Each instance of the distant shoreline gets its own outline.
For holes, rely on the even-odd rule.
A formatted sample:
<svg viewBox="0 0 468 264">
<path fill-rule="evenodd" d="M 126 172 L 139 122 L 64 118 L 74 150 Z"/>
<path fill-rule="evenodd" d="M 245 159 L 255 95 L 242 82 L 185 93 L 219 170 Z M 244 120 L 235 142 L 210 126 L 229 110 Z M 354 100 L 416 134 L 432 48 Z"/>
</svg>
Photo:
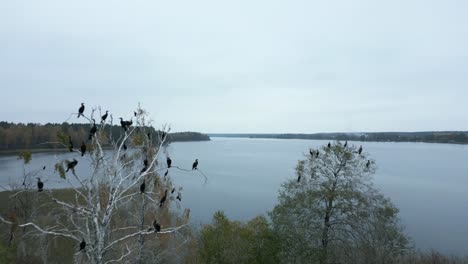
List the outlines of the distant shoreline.
<svg viewBox="0 0 468 264">
<path fill-rule="evenodd" d="M 315 140 L 330 140 L 349 141 L 372 142 L 403 142 L 426 143 L 455 144 L 464 145 L 468 144 L 468 131 L 430 131 L 426 132 L 368 132 L 346 133 L 342 132 L 334 133 L 319 133 L 309 134 L 297 133 L 299 134 L 291 133 L 284 134 L 252 133 L 208 133 L 207 135 L 211 137 L 245 138 L 278 139 L 292 139 Z"/>
</svg>

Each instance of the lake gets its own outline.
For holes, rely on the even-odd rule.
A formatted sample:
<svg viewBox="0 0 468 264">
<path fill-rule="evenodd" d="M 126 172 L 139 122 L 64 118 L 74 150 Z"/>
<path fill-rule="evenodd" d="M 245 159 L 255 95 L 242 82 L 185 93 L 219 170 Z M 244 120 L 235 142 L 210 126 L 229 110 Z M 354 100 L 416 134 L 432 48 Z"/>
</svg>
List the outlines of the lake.
<svg viewBox="0 0 468 264">
<path fill-rule="evenodd" d="M 374 180 L 375 186 L 391 199 L 400 210 L 400 216 L 407 232 L 414 240 L 417 247 L 423 250 L 436 249 L 446 254 L 468 255 L 468 146 L 462 145 L 416 143 L 395 143 L 353 142 L 357 145 L 363 145 L 364 149 L 377 163 L 378 169 Z M 212 141 L 173 143 L 168 147 L 174 165 L 189 169 L 195 158 L 199 158 L 199 167 L 209 179 L 205 185 L 203 177 L 200 173 L 171 170 L 170 175 L 177 186 L 183 186 L 182 205 L 191 209 L 192 223 L 209 222 L 215 210 L 221 209 L 232 219 L 247 220 L 259 214 L 264 214 L 275 206 L 278 188 L 286 179 L 295 178 L 294 169 L 297 161 L 312 147 L 318 147 L 329 142 L 316 140 L 251 139 L 245 138 L 220 138 L 212 137 Z M 53 170 L 52 165 L 57 158 L 70 158 L 78 154 L 68 153 L 57 156 L 49 153 L 33 154 L 33 160 L 27 169 L 38 169 L 47 164 L 47 169 L 40 172 L 46 180 L 46 186 L 53 188 L 64 186 L 57 175 L 45 177 L 45 174 L 51 175 Z M 13 181 L 19 181 L 23 169 L 22 162 L 15 156 L 0 156 L 0 186 L 6 186 Z M 86 159 L 78 157 L 77 174 L 86 173 Z"/>
</svg>

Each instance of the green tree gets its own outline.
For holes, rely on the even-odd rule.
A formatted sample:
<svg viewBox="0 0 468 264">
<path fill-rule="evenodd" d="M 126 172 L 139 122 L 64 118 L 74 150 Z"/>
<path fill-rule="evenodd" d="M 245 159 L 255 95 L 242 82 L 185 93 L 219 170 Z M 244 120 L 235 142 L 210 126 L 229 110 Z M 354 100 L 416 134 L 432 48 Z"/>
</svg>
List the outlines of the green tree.
<svg viewBox="0 0 468 264">
<path fill-rule="evenodd" d="M 264 216 L 258 216 L 246 223 L 242 223 L 237 221 L 231 221 L 225 216 L 223 212 L 217 211 L 213 217 L 212 224 L 204 225 L 201 230 L 199 255 L 202 263 L 262 263 L 277 263 L 278 242 L 277 237 L 271 228 L 267 220 Z"/>
<path fill-rule="evenodd" d="M 305 159 L 298 162 L 296 169 L 297 179 L 290 180 L 283 184 L 279 194 L 279 203 L 270 214 L 272 219 L 274 229 L 280 236 L 281 245 L 280 258 L 283 263 L 389 263 L 407 249 L 408 240 L 403 233 L 397 215 L 399 210 L 373 187 L 371 177 L 376 171 L 375 161 L 370 159 L 366 153 L 360 151 L 354 146 L 346 146 L 337 142 L 316 150 L 310 150 Z"/>
</svg>

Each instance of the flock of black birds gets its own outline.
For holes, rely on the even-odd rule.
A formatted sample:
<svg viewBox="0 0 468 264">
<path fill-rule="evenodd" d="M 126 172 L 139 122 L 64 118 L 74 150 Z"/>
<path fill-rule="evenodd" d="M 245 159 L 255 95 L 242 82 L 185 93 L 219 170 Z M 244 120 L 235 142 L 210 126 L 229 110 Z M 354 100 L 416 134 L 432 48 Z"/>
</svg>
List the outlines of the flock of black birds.
<svg viewBox="0 0 468 264">
<path fill-rule="evenodd" d="M 66 172 L 73 170 L 77 166 L 78 162 L 74 157 L 72 161 L 66 161 L 67 165 Z M 124 121 L 123 118 L 120 118 L 121 127 L 126 131 L 132 126 L 133 122 L 132 120 L 128 121 Z M 97 126 L 95 120 L 93 119 L 93 125 L 90 130 L 88 140 L 92 140 L 92 139 L 96 134 L 97 130 Z M 74 145 L 71 136 L 68 136 L 68 149 L 70 152 L 74 152 Z M 166 189 L 164 194 L 161 198 L 159 203 L 159 207 L 162 207 L 165 202 L 166 203 L 168 190 Z M 153 222 L 153 228 L 155 233 L 160 232 L 161 228 L 160 223 L 159 225 L 155 219 Z M 44 189 L 44 181 L 43 183 L 39 177 L 37 183 L 38 192 L 42 192 Z M 77 118 L 84 115 L 85 106 L 82 102 L 78 110 L 78 114 Z M 86 246 L 86 242 L 83 238 L 79 245 L 79 252 L 85 251 Z M 81 156 L 85 155 L 87 147 L 84 141 L 83 141 L 80 147 Z M 149 161 L 146 158 L 143 162 L 144 168 L 140 171 L 142 173 L 148 170 Z M 140 191 L 143 195 L 145 193 L 146 185 L 145 179 L 144 178 L 140 187 Z M 101 124 L 105 122 L 108 116 L 108 110 L 106 110 L 105 114 L 101 116 Z M 166 160 L 168 169 L 172 167 L 172 161 L 169 156 Z M 192 170 L 197 170 L 198 162 L 197 158 L 192 165 Z M 180 191 L 175 199 L 181 201 L 181 196 Z M 166 136 L 166 132 L 163 132 L 161 137 L 163 141 Z M 124 151 L 128 149 L 124 142 L 123 147 Z M 175 188 L 171 189 L 171 194 L 175 193 Z M 165 176 L 167 176 L 169 170 L 166 170 Z M 148 138 L 151 139 L 150 133 L 148 133 Z M 137 116 L 137 112 L 134 112 L 134 116 Z M 43 168 L 45 171 L 45 166 Z"/>
<path fill-rule="evenodd" d="M 309 149 L 309 153 L 312 158 L 318 158 L 320 153 L 319 150 L 313 151 L 315 150 Z M 361 155 L 363 151 L 363 149 L 362 144 L 356 152 L 359 155 Z M 365 165 L 368 170 L 370 168 L 371 162 L 369 159 Z M 348 146 L 348 141 L 345 141 L 344 145 L 342 146 L 346 149 Z M 326 148 L 331 149 L 332 145 L 329 141 Z M 301 178 L 300 174 L 297 179 L 298 184 L 299 183 L 301 179 Z M 344 166 L 346 165 L 346 161 L 343 165 Z"/>
</svg>

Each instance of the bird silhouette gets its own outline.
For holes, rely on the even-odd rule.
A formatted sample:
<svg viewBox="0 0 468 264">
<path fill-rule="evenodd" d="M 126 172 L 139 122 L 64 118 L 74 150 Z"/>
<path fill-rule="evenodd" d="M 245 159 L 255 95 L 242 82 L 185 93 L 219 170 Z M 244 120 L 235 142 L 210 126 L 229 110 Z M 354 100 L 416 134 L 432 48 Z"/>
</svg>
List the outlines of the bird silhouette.
<svg viewBox="0 0 468 264">
<path fill-rule="evenodd" d="M 198 165 L 198 159 L 196 159 L 192 166 L 192 170 L 196 170 Z"/>
<path fill-rule="evenodd" d="M 152 224 L 153 224 L 154 232 L 156 233 L 160 232 L 161 228 L 161 226 L 157 223 L 156 219 L 155 219 Z"/>
<path fill-rule="evenodd" d="M 172 195 L 175 191 L 175 186 L 173 189 L 172 187 L 171 193 Z"/>
<path fill-rule="evenodd" d="M 86 243 L 84 239 L 83 238 L 79 246 L 80 247 L 79 252 L 82 251 L 84 251 L 86 246 Z"/>
<path fill-rule="evenodd" d="M 166 200 L 167 198 L 167 194 L 168 190 L 166 188 L 164 196 L 160 199 L 160 205 L 158 206 L 162 207 L 162 206 Z"/>
<path fill-rule="evenodd" d="M 328 142 L 327 147 L 330 148 L 331 148 L 331 144 L 332 143 Z"/>
<path fill-rule="evenodd" d="M 70 152 L 73 152 L 73 146 L 74 148 L 73 143 L 71 136 L 69 136 L 69 147 L 68 147 Z"/>
<path fill-rule="evenodd" d="M 81 156 L 84 156 L 86 152 L 87 147 L 86 146 L 86 145 L 83 141 L 80 149 L 81 151 Z"/>
<path fill-rule="evenodd" d="M 299 183 L 301 179 L 301 175 L 298 175 L 297 182 Z"/>
<path fill-rule="evenodd" d="M 77 118 L 79 118 L 81 116 L 85 116 L 83 115 L 85 108 L 84 103 L 81 103 L 81 105 L 79 109 L 78 110 L 78 114 Z"/>
<path fill-rule="evenodd" d="M 74 161 L 69 162 L 71 161 L 67 161 L 67 168 L 66 172 L 67 172 L 71 169 L 73 170 L 78 163 L 79 162 L 75 159 L 72 160 Z"/>
<path fill-rule="evenodd" d="M 320 153 L 319 152 L 317 149 L 315 157 L 318 158 Z"/>
<path fill-rule="evenodd" d="M 107 120 L 108 114 L 108 110 L 106 110 L 106 113 L 102 116 L 101 117 L 101 121 L 104 122 L 105 122 L 106 118 Z"/>
<path fill-rule="evenodd" d="M 358 154 L 361 154 L 363 150 L 362 145 L 361 145 L 358 151 Z"/>
<path fill-rule="evenodd" d="M 366 166 L 368 169 L 370 167 L 371 163 L 370 159 L 369 161 L 368 159 Z"/>
<path fill-rule="evenodd" d="M 41 178 L 37 178 L 38 181 L 37 182 L 38 192 L 42 192 L 43 191 L 44 183 L 39 179 Z"/>
<path fill-rule="evenodd" d="M 309 149 L 309 154 L 312 156 L 314 156 L 314 151 L 313 153 L 312 149 Z"/>
<path fill-rule="evenodd" d="M 345 149 L 348 145 L 348 141 L 346 141 L 344 145 L 344 147 Z"/>
<path fill-rule="evenodd" d="M 95 135 L 97 131 L 97 127 L 94 118 L 93 121 L 93 127 L 90 129 L 89 136 L 88 140 L 91 140 L 94 135 Z"/>
<path fill-rule="evenodd" d="M 145 192 L 146 184 L 144 179 L 143 182 L 140 186 L 140 192 L 143 193 Z"/>
<path fill-rule="evenodd" d="M 171 168 L 172 161 L 169 156 L 168 158 L 167 156 L 167 167 L 170 168 Z"/>
<path fill-rule="evenodd" d="M 176 199 L 180 201 L 178 202 L 181 202 L 181 195 L 179 192 L 176 198 Z"/>
<path fill-rule="evenodd" d="M 169 170 L 166 170 L 165 175 L 164 173 L 165 178 L 168 174 Z"/>
</svg>

